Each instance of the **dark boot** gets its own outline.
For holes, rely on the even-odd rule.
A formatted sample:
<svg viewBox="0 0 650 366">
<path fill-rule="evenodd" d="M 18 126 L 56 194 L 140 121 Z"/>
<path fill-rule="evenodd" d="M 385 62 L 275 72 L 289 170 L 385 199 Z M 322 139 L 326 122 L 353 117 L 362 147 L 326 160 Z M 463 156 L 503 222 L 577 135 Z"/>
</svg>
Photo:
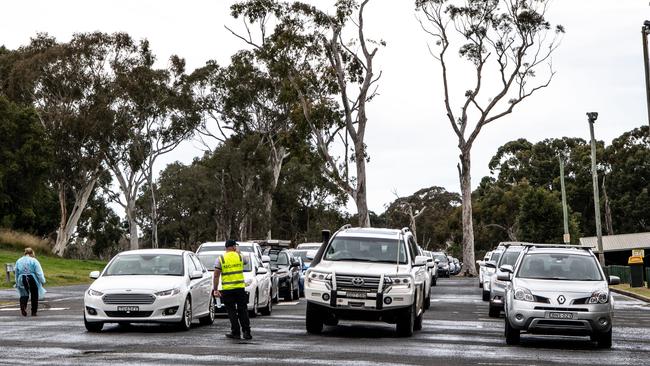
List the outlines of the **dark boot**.
<svg viewBox="0 0 650 366">
<path fill-rule="evenodd" d="M 27 316 L 27 312 L 26 311 L 28 299 L 27 297 L 20 297 L 20 309 L 22 316 Z"/>
<path fill-rule="evenodd" d="M 225 335 L 227 338 L 232 339 L 237 339 L 237 340 L 241 339 L 240 335 L 238 334 L 229 333 Z"/>
<path fill-rule="evenodd" d="M 243 338 L 246 340 L 250 340 L 252 339 L 252 335 L 251 335 L 250 331 L 244 331 L 243 334 Z"/>
</svg>

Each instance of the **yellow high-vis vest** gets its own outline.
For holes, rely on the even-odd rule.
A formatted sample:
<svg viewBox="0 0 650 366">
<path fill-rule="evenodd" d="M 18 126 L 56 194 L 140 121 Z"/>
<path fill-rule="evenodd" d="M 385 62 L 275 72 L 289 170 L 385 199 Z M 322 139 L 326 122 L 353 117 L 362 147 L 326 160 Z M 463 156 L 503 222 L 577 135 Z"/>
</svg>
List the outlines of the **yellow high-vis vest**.
<svg viewBox="0 0 650 366">
<path fill-rule="evenodd" d="M 222 290 L 232 290 L 234 289 L 245 288 L 245 282 L 243 272 L 244 266 L 242 257 L 239 253 L 232 251 L 233 252 L 228 252 L 221 256 L 219 258 L 221 265 L 221 272 Z"/>
</svg>

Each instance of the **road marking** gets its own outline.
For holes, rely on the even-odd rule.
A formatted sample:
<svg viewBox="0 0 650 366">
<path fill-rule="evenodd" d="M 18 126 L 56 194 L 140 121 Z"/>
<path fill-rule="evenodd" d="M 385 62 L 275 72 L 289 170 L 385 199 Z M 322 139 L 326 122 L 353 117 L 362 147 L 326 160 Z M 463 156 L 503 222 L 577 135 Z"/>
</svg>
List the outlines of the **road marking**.
<svg viewBox="0 0 650 366">
<path fill-rule="evenodd" d="M 295 302 L 284 302 L 276 304 L 276 306 L 283 306 L 296 305 L 300 303 L 297 301 Z"/>
<path fill-rule="evenodd" d="M 42 308 L 44 309 L 39 309 L 39 311 L 57 311 L 68 310 L 71 308 Z M 0 311 L 20 311 L 20 308 L 0 308 Z"/>
</svg>

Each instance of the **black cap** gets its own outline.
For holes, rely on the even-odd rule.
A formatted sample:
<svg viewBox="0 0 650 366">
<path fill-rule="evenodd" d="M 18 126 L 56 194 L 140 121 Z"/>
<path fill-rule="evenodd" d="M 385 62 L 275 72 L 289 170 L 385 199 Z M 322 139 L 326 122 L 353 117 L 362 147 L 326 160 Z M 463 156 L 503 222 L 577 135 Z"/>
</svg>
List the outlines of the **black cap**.
<svg viewBox="0 0 650 366">
<path fill-rule="evenodd" d="M 236 241 L 232 239 L 228 239 L 225 243 L 225 246 L 226 248 L 238 245 Z"/>
</svg>

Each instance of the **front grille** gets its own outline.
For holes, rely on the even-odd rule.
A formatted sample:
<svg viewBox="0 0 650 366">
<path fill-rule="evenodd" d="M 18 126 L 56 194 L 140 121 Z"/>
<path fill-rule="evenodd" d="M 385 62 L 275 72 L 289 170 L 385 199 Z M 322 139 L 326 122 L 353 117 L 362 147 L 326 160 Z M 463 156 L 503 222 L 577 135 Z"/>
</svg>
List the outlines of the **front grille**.
<svg viewBox="0 0 650 366">
<path fill-rule="evenodd" d="M 545 303 L 550 304 L 550 300 L 548 298 L 541 296 L 534 295 L 535 302 L 541 303 Z"/>
<path fill-rule="evenodd" d="M 152 311 L 132 311 L 128 312 L 124 311 L 105 311 L 108 317 L 112 317 L 133 318 L 145 318 L 150 316 L 154 312 Z"/>
<path fill-rule="evenodd" d="M 341 287 L 350 288 L 355 290 L 362 289 L 371 289 L 375 290 L 378 289 L 380 277 L 358 276 L 340 275 L 336 275 L 336 280 L 337 288 Z M 363 284 L 358 285 L 359 279 L 363 280 Z"/>
<path fill-rule="evenodd" d="M 590 297 L 583 297 L 585 298 L 581 298 L 573 300 L 572 304 L 576 305 L 583 304 L 587 304 Z"/>
<path fill-rule="evenodd" d="M 584 328 L 586 323 L 578 321 L 554 320 L 539 320 L 537 323 L 538 326 L 543 326 L 564 327 L 569 327 Z"/>
<path fill-rule="evenodd" d="M 557 307 L 536 306 L 535 309 L 536 310 L 556 311 L 575 312 L 587 312 L 590 311 L 586 308 L 577 308 Z"/>
<path fill-rule="evenodd" d="M 127 304 L 146 305 L 153 304 L 155 300 L 155 296 L 150 294 L 105 294 L 102 299 L 105 304 L 112 304 L 110 305 L 119 304 Z"/>
</svg>

